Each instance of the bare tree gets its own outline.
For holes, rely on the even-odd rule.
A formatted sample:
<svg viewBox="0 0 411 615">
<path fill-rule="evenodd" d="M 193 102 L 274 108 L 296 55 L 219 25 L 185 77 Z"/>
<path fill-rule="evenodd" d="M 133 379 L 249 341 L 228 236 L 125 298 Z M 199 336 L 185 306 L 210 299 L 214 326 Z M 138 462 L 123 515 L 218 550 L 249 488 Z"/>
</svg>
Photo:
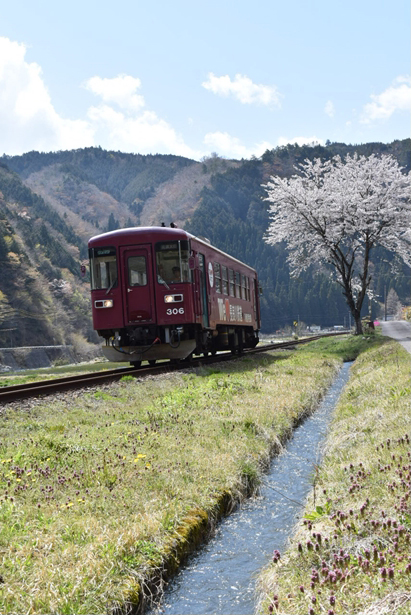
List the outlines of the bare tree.
<svg viewBox="0 0 411 615">
<path fill-rule="evenodd" d="M 396 292 L 392 287 L 388 293 L 386 300 L 386 309 L 387 313 L 394 317 L 396 317 L 401 313 L 402 305 Z"/>
<path fill-rule="evenodd" d="M 328 267 L 340 285 L 356 325 L 356 334 L 362 333 L 361 309 L 371 281 L 370 266 L 370 257 L 372 249 L 379 244 L 395 254 L 396 258 L 411 265 L 411 211 L 409 199 L 410 176 L 403 173 L 396 160 L 389 155 L 360 157 L 356 154 L 342 159 L 338 156 L 323 163 L 319 158 L 312 161 L 307 160 L 296 168 L 300 173 L 288 179 L 273 177 L 265 186 L 270 204 L 271 222 L 267 232 L 266 241 L 271 244 L 285 241 L 288 249 L 288 261 L 291 267 L 291 275 L 297 276 L 311 265 L 318 264 Z"/>
</svg>

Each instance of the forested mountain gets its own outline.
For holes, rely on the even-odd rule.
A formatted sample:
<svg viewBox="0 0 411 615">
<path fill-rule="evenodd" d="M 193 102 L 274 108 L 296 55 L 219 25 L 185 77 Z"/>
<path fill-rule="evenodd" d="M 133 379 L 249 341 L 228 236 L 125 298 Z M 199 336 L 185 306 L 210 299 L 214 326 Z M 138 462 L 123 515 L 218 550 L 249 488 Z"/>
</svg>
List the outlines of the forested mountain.
<svg viewBox="0 0 411 615">
<path fill-rule="evenodd" d="M 91 328 L 88 283 L 80 279 L 80 260 L 87 255 L 85 243 L 55 210 L 23 184 L 19 176 L 0 163 L 0 346 L 45 345 L 55 343 L 69 343 L 71 335 L 80 333 L 91 340 L 95 337 Z"/>
<path fill-rule="evenodd" d="M 80 277 L 80 263 L 87 258 L 87 241 L 90 236 L 119 227 L 174 222 L 195 234 L 207 237 L 213 244 L 256 268 L 263 286 L 262 309 L 263 331 L 272 332 L 297 320 L 319 325 L 349 324 L 349 314 L 339 286 L 331 282 L 327 271 L 315 277 L 312 271 L 295 280 L 290 278 L 284 247 L 268 246 L 263 240 L 269 221 L 263 185 L 274 174 L 288 176 L 295 173 L 295 165 L 307 158 L 329 158 L 336 155 L 383 153 L 393 154 L 409 172 L 411 166 L 410 139 L 386 145 L 378 143 L 351 146 L 330 142 L 324 147 L 291 145 L 268 151 L 259 159 L 228 161 L 213 155 L 200 163 L 177 156 L 146 156 L 103 151 L 100 147 L 53 153 L 30 152 L 21 156 L 2 156 L 0 162 L 0 345 L 18 345 L 67 343 L 76 332 L 90 340 L 96 340 L 91 328 L 88 277 Z M 387 272 L 387 260 L 392 257 L 381 250 L 374 260 L 374 291 L 380 300 L 393 288 L 403 302 L 409 302 L 409 270 L 404 266 L 394 280 Z"/>
<path fill-rule="evenodd" d="M 19 174 L 25 184 L 51 204 L 61 215 L 66 217 L 78 234 L 85 239 L 100 232 L 126 226 L 148 225 L 174 222 L 181 226 L 192 214 L 202 188 L 210 183 L 211 174 L 233 166 L 237 163 L 213 157 L 203 164 L 181 157 L 169 155 L 144 155 L 105 151 L 100 148 L 90 148 L 52 153 L 30 152 L 21 156 L 3 156 L 2 160 L 12 170 Z"/>
<path fill-rule="evenodd" d="M 344 156 L 348 153 L 368 156 L 372 153 L 392 154 L 406 170 L 411 170 L 410 139 L 402 141 L 396 141 L 389 145 L 376 143 L 354 146 L 329 142 L 326 147 L 289 145 L 265 152 L 261 158 L 242 162 L 241 166 L 213 176 L 210 188 L 204 188 L 201 194 L 201 201 L 186 228 L 195 234 L 206 236 L 214 245 L 254 266 L 258 271 L 264 293 L 261 299 L 263 330 L 272 332 L 296 321 L 303 321 L 308 325 L 328 326 L 350 324 L 350 317 L 340 285 L 330 281 L 329 272 L 316 275 L 310 270 L 296 279 L 290 279 L 285 250 L 280 246 L 268 246 L 263 239 L 269 223 L 268 205 L 264 200 L 265 194 L 262 184 L 266 184 L 271 175 L 290 176 L 296 172 L 295 166 L 307 159 L 321 158 L 328 159 L 336 155 Z M 383 250 L 375 251 L 372 288 L 380 303 L 391 288 L 394 288 L 403 302 L 410 302 L 409 268 L 403 266 L 394 280 L 388 272 L 387 261 L 392 257 Z M 372 306 L 375 317 L 377 304 Z M 365 312 L 370 307 L 366 303 Z"/>
</svg>

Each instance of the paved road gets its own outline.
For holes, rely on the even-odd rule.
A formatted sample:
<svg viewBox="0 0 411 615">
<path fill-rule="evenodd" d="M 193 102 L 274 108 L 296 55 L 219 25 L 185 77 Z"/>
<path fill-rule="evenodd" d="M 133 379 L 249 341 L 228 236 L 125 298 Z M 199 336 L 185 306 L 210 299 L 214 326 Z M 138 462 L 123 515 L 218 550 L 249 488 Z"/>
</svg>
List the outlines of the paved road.
<svg viewBox="0 0 411 615">
<path fill-rule="evenodd" d="M 386 322 L 382 322 L 382 331 L 384 335 L 391 337 L 395 339 L 400 342 L 407 351 L 411 354 L 411 323 L 404 321 L 388 321 Z"/>
</svg>

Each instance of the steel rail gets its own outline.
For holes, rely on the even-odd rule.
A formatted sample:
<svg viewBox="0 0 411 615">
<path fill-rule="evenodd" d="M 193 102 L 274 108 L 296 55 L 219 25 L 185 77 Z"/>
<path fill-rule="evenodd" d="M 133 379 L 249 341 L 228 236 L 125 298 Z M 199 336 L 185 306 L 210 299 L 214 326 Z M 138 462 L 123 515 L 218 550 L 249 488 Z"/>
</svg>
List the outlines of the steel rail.
<svg viewBox="0 0 411 615">
<path fill-rule="evenodd" d="M 143 377 L 181 370 L 191 367 L 206 365 L 235 359 L 247 355 L 279 349 L 284 349 L 317 340 L 324 337 L 343 335 L 347 332 L 335 332 L 301 339 L 269 344 L 246 350 L 241 354 L 223 353 L 216 355 L 196 358 L 190 361 L 181 361 L 177 363 L 168 362 L 152 367 L 135 368 L 131 367 L 108 370 L 96 373 L 87 373 L 68 377 L 10 386 L 0 387 L 0 404 L 65 391 L 78 389 L 89 386 L 94 386 L 119 380 L 126 375 L 137 377 Z"/>
<path fill-rule="evenodd" d="M 107 381 L 121 379 L 123 376 L 135 371 L 133 368 L 128 367 L 126 368 L 120 368 L 94 373 L 79 374 L 79 375 L 53 379 L 36 382 L 6 386 L 7 387 L 0 387 L 0 403 L 14 401 L 39 395 L 49 394 L 61 391 L 78 389 L 84 386 L 92 386 Z"/>
</svg>

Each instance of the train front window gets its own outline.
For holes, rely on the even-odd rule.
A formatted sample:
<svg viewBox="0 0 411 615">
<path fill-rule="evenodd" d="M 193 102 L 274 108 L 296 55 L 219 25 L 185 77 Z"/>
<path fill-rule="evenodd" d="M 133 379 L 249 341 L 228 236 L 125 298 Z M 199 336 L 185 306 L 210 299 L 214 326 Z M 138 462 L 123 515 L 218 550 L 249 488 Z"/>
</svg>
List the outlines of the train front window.
<svg viewBox="0 0 411 615">
<path fill-rule="evenodd" d="M 179 240 L 181 241 L 161 242 L 156 244 L 156 253 L 157 279 L 160 284 L 165 284 L 185 282 L 190 282 L 189 255 L 190 255 L 189 246 L 188 240 Z"/>
<path fill-rule="evenodd" d="M 106 289 L 110 290 L 118 284 L 116 250 L 112 247 L 108 247 L 106 248 L 92 248 L 89 250 L 91 279 L 91 290 L 102 289 Z"/>
</svg>

